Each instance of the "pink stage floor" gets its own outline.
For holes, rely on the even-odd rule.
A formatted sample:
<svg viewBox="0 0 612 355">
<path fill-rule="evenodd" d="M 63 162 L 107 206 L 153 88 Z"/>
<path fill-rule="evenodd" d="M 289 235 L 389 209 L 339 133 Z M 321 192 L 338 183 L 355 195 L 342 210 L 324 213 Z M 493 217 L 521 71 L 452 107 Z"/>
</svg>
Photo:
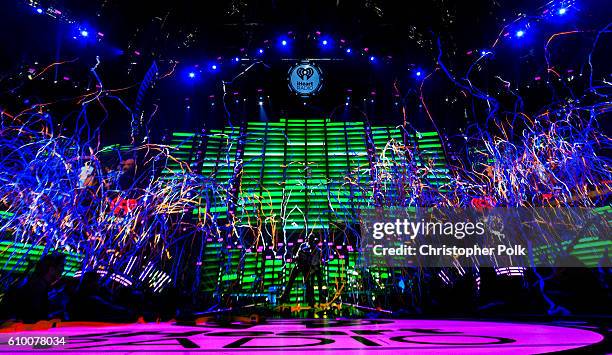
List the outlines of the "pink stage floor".
<svg viewBox="0 0 612 355">
<path fill-rule="evenodd" d="M 395 354 L 412 353 L 435 354 L 445 353 L 460 354 L 529 354 L 553 352 L 592 346 L 603 341 L 603 336 L 591 330 L 566 326 L 512 323 L 443 320 L 269 320 L 264 324 L 252 325 L 237 323 L 222 326 L 211 323 L 183 326 L 168 323 L 148 324 L 71 326 L 61 322 L 60 327 L 42 331 L 26 331 L 0 334 L 0 352 L 14 352 L 18 351 L 90 353 L 174 352 L 178 353 L 201 352 L 220 354 L 244 354 L 280 352 L 292 354 L 320 351 L 351 353 Z M 64 338 L 66 344 L 48 347 L 14 344 L 32 342 L 28 337 L 44 337 L 48 340 Z M 13 345 L 8 345 L 12 337 Z"/>
</svg>

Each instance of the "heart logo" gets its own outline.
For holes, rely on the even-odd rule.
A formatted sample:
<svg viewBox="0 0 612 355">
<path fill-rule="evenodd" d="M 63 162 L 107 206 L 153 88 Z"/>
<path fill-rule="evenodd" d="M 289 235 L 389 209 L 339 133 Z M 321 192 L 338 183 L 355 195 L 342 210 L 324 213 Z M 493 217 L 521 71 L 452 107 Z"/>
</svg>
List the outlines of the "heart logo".
<svg viewBox="0 0 612 355">
<path fill-rule="evenodd" d="M 314 74 L 314 69 L 311 67 L 301 67 L 297 69 L 297 74 L 301 79 L 305 81 L 311 78 Z"/>
</svg>

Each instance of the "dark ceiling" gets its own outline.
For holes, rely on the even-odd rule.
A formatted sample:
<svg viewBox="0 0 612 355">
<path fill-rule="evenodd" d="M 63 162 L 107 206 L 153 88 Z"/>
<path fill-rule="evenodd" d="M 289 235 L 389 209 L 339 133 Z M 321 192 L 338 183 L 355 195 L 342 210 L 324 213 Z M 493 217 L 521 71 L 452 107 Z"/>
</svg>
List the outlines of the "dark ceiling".
<svg viewBox="0 0 612 355">
<path fill-rule="evenodd" d="M 439 38 L 446 66 L 457 73 L 464 73 L 475 58 L 465 53 L 478 53 L 492 44 L 503 26 L 522 14 L 535 13 L 548 3 L 544 0 L 421 0 L 319 0 L 298 2 L 293 0 L 152 1 L 144 0 L 49 0 L 45 1 L 5 0 L 0 5 L 0 104 L 17 111 L 33 100 L 56 102 L 82 93 L 83 88 L 94 88 L 96 83 L 89 70 L 99 57 L 101 61 L 97 71 L 107 88 L 133 87 L 121 93 L 129 104 L 135 100 L 137 84 L 155 59 L 164 74 L 177 65 L 171 80 L 158 84 L 156 95 L 165 127 L 174 128 L 181 123 L 187 127 L 225 122 L 224 112 L 211 113 L 209 103 L 222 97 L 221 80 L 229 81 L 247 65 L 225 66 L 216 74 L 192 83 L 185 83 L 185 70 L 216 61 L 225 62 L 237 55 L 249 57 L 257 47 L 270 49 L 265 59 L 267 67 L 257 67 L 249 76 L 230 89 L 240 91 L 243 96 L 255 95 L 256 88 L 262 88 L 272 97 L 274 116 L 285 115 L 328 116 L 342 100 L 346 89 L 351 88 L 360 99 L 376 89 L 382 105 L 378 115 L 386 117 L 392 96 L 400 92 L 410 106 L 407 111 L 423 115 L 416 93 L 420 82 L 410 78 L 405 70 L 420 67 L 427 73 L 436 67 Z M 521 46 L 499 46 L 486 67 L 492 74 L 482 78 L 474 77 L 475 83 L 495 89 L 498 83 L 494 74 L 524 85 L 545 67 L 542 43 L 551 33 L 581 28 L 593 30 L 603 27 L 611 19 L 609 0 L 584 0 L 575 6 L 580 15 L 570 22 L 561 24 L 548 24 Z M 371 66 L 367 63 L 343 61 L 323 68 L 327 72 L 326 91 L 312 102 L 313 110 L 305 111 L 289 97 L 286 86 L 287 63 L 274 63 L 282 58 L 339 57 L 340 40 L 345 40 L 344 47 L 366 48 L 388 65 Z M 448 81 L 433 77 L 425 90 L 439 90 L 432 96 L 434 113 L 445 128 L 464 125 L 468 115 L 458 101 L 455 108 L 437 109 L 457 101 L 459 93 Z M 55 61 L 73 59 L 74 63 L 55 67 L 40 78 L 48 81 L 24 84 L 30 67 L 37 73 L 46 65 Z M 76 26 L 85 27 L 93 33 L 102 33 L 104 37 L 85 41 L 71 39 Z M 317 32 L 335 41 L 334 49 L 323 53 L 318 45 Z M 279 36 L 290 36 L 293 44 L 290 52 L 282 52 L 276 47 Z M 55 17 L 35 14 L 35 8 L 59 9 L 63 15 Z M 535 96 L 535 107 L 551 98 L 546 92 Z M 187 105 L 191 110 L 188 118 L 182 117 Z"/>
</svg>

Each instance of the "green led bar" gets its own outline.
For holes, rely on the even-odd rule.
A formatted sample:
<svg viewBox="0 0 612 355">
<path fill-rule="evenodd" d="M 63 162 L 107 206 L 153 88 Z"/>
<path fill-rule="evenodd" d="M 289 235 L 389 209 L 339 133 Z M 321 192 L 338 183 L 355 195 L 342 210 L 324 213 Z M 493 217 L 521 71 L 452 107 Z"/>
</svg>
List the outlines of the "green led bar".
<svg viewBox="0 0 612 355">
<path fill-rule="evenodd" d="M 45 250 L 45 245 L 35 245 L 24 243 L 19 243 L 7 241 L 2 241 L 0 244 L 0 270 L 7 272 L 14 272 L 23 273 L 32 267 L 42 256 Z M 80 254 L 59 251 L 66 256 L 64 275 L 71 277 L 80 269 L 83 258 Z"/>
</svg>

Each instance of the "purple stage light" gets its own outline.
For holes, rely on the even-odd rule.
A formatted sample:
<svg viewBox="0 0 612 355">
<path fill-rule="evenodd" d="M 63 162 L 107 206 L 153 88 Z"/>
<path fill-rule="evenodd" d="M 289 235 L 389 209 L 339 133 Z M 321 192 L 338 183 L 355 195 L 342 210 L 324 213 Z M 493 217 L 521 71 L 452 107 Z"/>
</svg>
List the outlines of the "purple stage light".
<svg viewBox="0 0 612 355">
<path fill-rule="evenodd" d="M 445 320 L 385 320 L 355 319 L 350 321 L 293 319 L 288 320 L 270 319 L 266 323 L 253 325 L 249 328 L 250 336 L 246 336 L 244 331 L 205 324 L 197 326 L 178 326 L 168 323 L 126 324 L 122 325 L 103 323 L 96 323 L 91 326 L 82 325 L 69 326 L 70 322 L 58 327 L 45 330 L 45 336 L 80 340 L 74 343 L 66 341 L 62 348 L 66 350 L 76 350 L 83 346 L 92 351 L 130 352 L 143 351 L 186 352 L 185 342 L 209 352 L 222 352 L 227 354 L 242 353 L 246 350 L 250 353 L 275 350 L 279 352 L 289 350 L 293 354 L 308 354 L 314 351 L 337 352 L 366 352 L 376 346 L 377 352 L 416 353 L 437 354 L 451 351 L 455 354 L 527 354 L 555 352 L 580 348 L 601 342 L 604 337 L 598 333 L 584 329 L 538 324 Z M 328 325 L 316 334 L 295 336 L 295 333 L 315 332 L 307 324 Z M 32 333 L 23 331 L 6 334 L 15 338 L 28 336 Z M 185 341 L 178 341 L 167 334 L 175 334 L 180 330 Z M 7 351 L 15 349 L 5 343 L 0 345 L 0 351 Z M 117 336 L 117 332 L 129 337 L 129 342 Z M 356 332 L 368 328 L 368 334 Z M 203 331 L 201 326 L 208 327 Z"/>
</svg>

